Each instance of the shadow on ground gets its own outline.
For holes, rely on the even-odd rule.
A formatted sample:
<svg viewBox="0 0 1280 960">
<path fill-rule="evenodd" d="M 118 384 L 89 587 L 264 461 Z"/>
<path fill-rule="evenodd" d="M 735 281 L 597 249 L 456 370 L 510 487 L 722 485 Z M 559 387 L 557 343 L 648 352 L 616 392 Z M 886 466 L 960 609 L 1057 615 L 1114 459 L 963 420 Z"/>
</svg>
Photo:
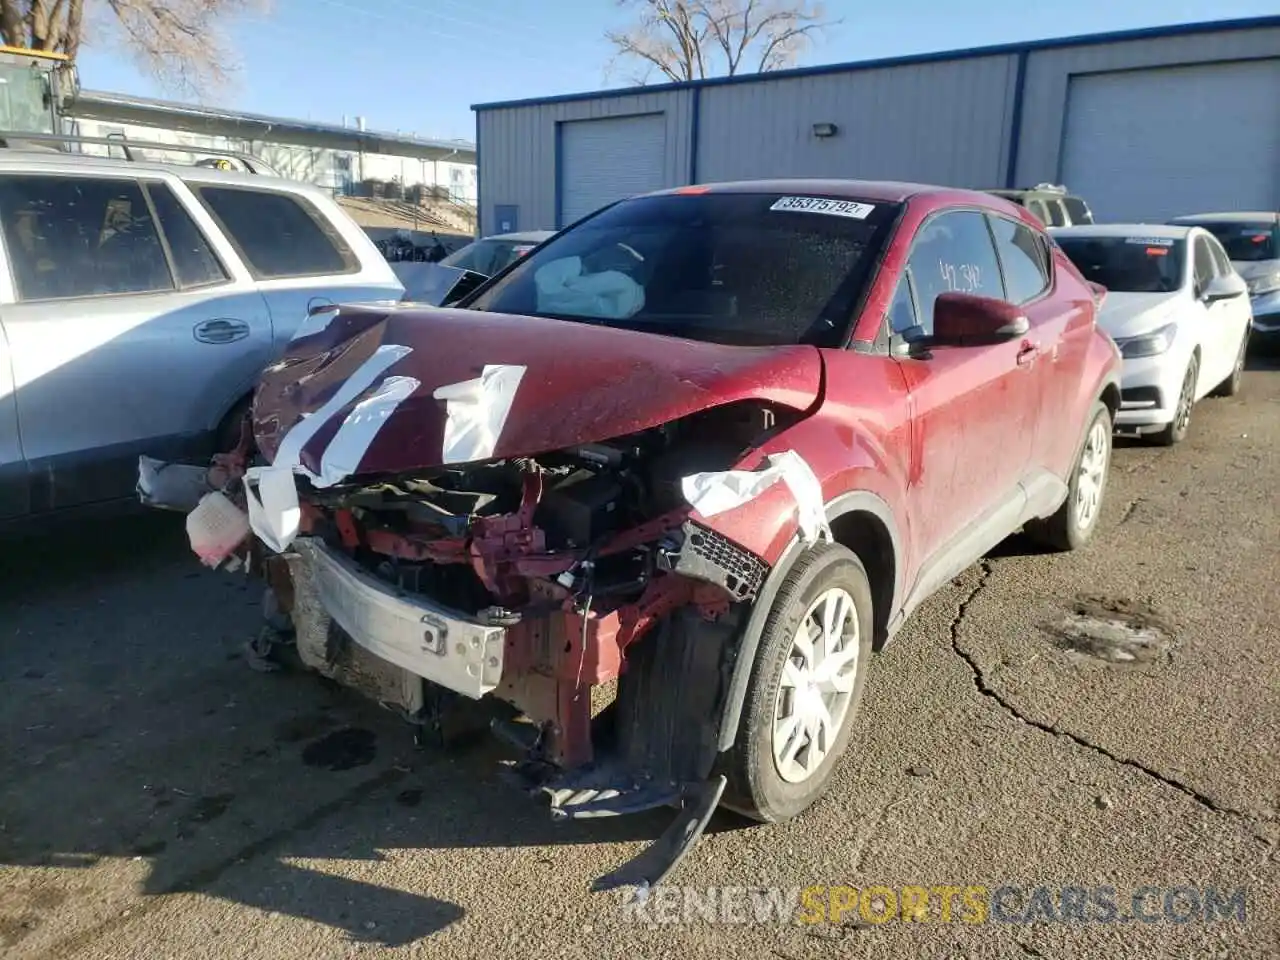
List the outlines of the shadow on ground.
<svg viewBox="0 0 1280 960">
<path fill-rule="evenodd" d="M 111 858 L 143 861 L 137 888 L 150 899 L 129 906 L 132 916 L 155 905 L 163 895 L 196 892 L 342 929 L 350 939 L 392 946 L 413 942 L 448 927 L 463 916 L 463 908 L 421 892 L 396 890 L 300 865 L 295 861 L 379 861 L 385 851 L 494 847 L 511 849 L 652 840 L 668 825 L 672 812 L 562 825 L 498 776 L 502 748 L 488 740 L 462 754 L 413 747 L 410 728 L 394 716 L 315 676 L 292 672 L 254 673 L 240 651 L 258 621 L 258 581 L 201 569 L 186 547 L 180 516 L 150 515 L 83 526 L 77 534 L 6 544 L 0 563 L 0 749 L 0 873 L 15 896 L 0 899 L 0 943 L 11 946 L 32 933 L 73 895 L 103 899 L 91 869 Z M 742 828 L 746 822 L 730 814 L 717 814 L 711 832 Z M 82 933 L 86 943 L 120 919 L 114 916 Z M 344 826 L 356 818 L 363 827 L 358 842 Z"/>
</svg>

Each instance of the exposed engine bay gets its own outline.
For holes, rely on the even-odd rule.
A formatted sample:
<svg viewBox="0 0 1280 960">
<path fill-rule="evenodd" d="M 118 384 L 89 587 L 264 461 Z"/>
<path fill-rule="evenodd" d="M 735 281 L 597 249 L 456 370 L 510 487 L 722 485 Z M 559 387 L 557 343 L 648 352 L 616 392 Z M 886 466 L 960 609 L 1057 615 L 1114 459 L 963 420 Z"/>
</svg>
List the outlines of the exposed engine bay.
<svg viewBox="0 0 1280 960">
<path fill-rule="evenodd" d="M 715 409 L 614 442 L 588 444 L 545 455 L 373 480 L 317 491 L 299 482 L 303 533 L 401 593 L 439 603 L 476 623 L 502 630 L 501 671 L 490 691 L 466 678 L 445 686 L 473 699 L 490 692 L 517 710 L 532 756 L 551 769 L 576 769 L 597 760 L 598 747 L 592 734 L 591 688 L 619 678 L 629 649 L 659 620 L 687 606 L 709 625 L 728 618 L 733 606 L 752 601 L 767 571 L 763 561 L 691 521 L 680 483 L 688 475 L 727 467 L 779 426 L 779 413 L 756 403 Z M 299 653 L 308 664 L 356 686 L 368 686 L 369 666 L 345 664 L 352 652 L 332 642 L 327 624 L 315 620 L 296 599 L 282 605 L 293 615 Z M 370 695 L 416 719 L 430 706 L 431 690 L 412 675 L 377 679 Z M 295 590 L 309 575 L 304 549 L 288 561 Z"/>
<path fill-rule="evenodd" d="M 360 477 L 320 490 L 299 476 L 300 536 L 285 554 L 272 554 L 250 535 L 228 554 L 270 582 L 273 627 L 254 643 L 257 655 L 267 657 L 274 646 L 291 645 L 304 665 L 360 691 L 423 728 L 442 729 L 459 701 L 499 700 L 505 705 L 491 727 L 521 748 L 524 758 L 516 765 L 530 788 L 548 792 L 558 816 L 580 815 L 567 801 L 576 797 L 584 815 L 602 815 L 595 789 L 565 789 L 563 776 L 613 766 L 608 793 L 618 795 L 616 767 L 631 785 L 645 782 L 655 804 L 679 791 L 678 756 L 655 765 L 641 730 L 619 729 L 610 707 L 593 719 L 593 688 L 619 679 L 627 667 L 628 651 L 658 624 L 679 614 L 729 638 L 768 573 L 764 561 L 692 520 L 682 483 L 689 475 L 726 470 L 800 414 L 751 400 L 717 407 L 623 438 L 527 457 L 447 467 L 407 475 Z M 203 483 L 242 508 L 245 476 L 253 440 L 247 419 L 239 450 L 216 458 Z"/>
</svg>

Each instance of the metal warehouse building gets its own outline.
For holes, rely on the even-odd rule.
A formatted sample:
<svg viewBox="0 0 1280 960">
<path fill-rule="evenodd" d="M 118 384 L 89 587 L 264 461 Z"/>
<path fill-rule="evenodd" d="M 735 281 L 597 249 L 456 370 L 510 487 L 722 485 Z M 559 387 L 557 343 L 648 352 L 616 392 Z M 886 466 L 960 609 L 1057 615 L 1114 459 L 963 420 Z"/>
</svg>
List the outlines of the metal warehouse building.
<svg viewBox="0 0 1280 960">
<path fill-rule="evenodd" d="M 1095 35 L 771 73 L 475 106 L 481 233 L 560 227 L 623 196 L 692 183 L 768 177 L 838 177 L 903 180 L 983 188 L 1062 182 L 1089 202 L 1100 220 L 1152 219 L 1211 209 L 1280 209 L 1280 16 Z"/>
</svg>

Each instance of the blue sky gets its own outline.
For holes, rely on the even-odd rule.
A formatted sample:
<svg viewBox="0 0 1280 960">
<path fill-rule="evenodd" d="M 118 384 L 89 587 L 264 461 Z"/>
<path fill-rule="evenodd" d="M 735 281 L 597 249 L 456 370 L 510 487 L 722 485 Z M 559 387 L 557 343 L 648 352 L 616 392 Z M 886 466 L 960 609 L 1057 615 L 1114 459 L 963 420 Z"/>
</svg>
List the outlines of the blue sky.
<svg viewBox="0 0 1280 960">
<path fill-rule="evenodd" d="M 273 0 L 273 13 L 263 18 L 240 20 L 233 29 L 240 66 L 229 88 L 205 92 L 208 104 L 280 116 L 335 122 L 362 114 L 371 128 L 449 139 L 474 137 L 472 103 L 582 91 L 621 85 L 623 78 L 604 75 L 611 53 L 603 32 L 626 21 L 612 0 L 358 0 Z M 1217 0 L 1212 7 L 1200 0 L 982 0 L 975 5 L 936 0 L 901 0 L 877 5 L 860 0 L 826 0 L 827 16 L 844 21 L 807 55 L 804 64 L 829 63 L 1192 21 L 1277 14 L 1276 0 Z M 81 83 L 87 88 L 178 99 L 135 71 L 121 50 L 90 44 L 80 59 Z"/>
</svg>

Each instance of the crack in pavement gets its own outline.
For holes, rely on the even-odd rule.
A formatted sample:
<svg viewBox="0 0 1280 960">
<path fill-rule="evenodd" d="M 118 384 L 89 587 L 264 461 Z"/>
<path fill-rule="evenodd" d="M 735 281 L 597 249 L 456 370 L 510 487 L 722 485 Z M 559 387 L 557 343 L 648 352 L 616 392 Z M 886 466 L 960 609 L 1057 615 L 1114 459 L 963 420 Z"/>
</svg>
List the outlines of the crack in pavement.
<svg viewBox="0 0 1280 960">
<path fill-rule="evenodd" d="M 1117 525 L 1122 525 L 1128 522 L 1132 517 L 1136 509 L 1145 502 L 1145 497 L 1139 497 L 1130 501 L 1125 507 Z"/>
<path fill-rule="evenodd" d="M 988 584 L 994 572 L 995 561 L 984 560 L 979 564 L 982 574 L 977 584 L 960 602 L 950 626 L 950 642 L 952 649 L 969 667 L 975 687 L 982 696 L 995 702 L 1010 716 L 1021 723 L 1058 738 L 1066 739 L 1080 747 L 1120 765 L 1139 772 L 1156 781 L 1177 791 L 1201 806 L 1214 812 L 1239 818 L 1255 824 L 1270 822 L 1272 818 L 1262 817 L 1251 812 L 1226 805 L 1178 780 L 1138 761 L 1118 756 L 1107 749 L 1065 729 L 1028 717 L 990 684 L 974 656 L 960 645 L 959 637 L 961 626 L 971 604 Z"/>
</svg>

